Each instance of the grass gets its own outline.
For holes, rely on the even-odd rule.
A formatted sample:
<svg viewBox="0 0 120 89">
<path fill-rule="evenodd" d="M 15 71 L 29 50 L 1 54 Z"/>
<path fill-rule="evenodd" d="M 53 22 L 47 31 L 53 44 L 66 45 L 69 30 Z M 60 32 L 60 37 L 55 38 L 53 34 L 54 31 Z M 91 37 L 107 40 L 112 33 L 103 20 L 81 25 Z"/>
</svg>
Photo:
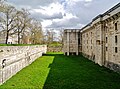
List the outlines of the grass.
<svg viewBox="0 0 120 89">
<path fill-rule="evenodd" d="M 31 46 L 38 45 L 42 45 L 40 44 L 0 44 L 0 46 Z"/>
<path fill-rule="evenodd" d="M 99 65 L 95 64 L 87 59 L 81 56 L 65 56 L 61 53 L 47 53 L 47 54 L 40 58 L 39 58 L 29 66 L 25 68 L 21 71 L 19 72 L 9 80 L 1 86 L 0 85 L 0 89 L 120 89 L 120 74 L 114 72 L 104 67 L 100 67 Z"/>
</svg>

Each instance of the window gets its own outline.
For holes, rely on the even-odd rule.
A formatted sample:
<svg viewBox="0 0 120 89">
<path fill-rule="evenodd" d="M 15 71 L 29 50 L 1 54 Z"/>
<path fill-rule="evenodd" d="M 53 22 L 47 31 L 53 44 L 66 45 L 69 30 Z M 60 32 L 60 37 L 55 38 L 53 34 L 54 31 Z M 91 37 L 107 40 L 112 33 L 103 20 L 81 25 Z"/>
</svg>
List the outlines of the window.
<svg viewBox="0 0 120 89">
<path fill-rule="evenodd" d="M 117 36 L 115 36 L 115 42 L 117 45 Z"/>
<path fill-rule="evenodd" d="M 100 40 L 96 40 L 96 44 L 99 45 L 100 45 Z"/>
<path fill-rule="evenodd" d="M 108 41 L 107 36 L 106 38 L 106 44 Z"/>
<path fill-rule="evenodd" d="M 91 48 L 92 50 L 92 45 Z"/>
<path fill-rule="evenodd" d="M 80 44 L 80 33 L 78 33 L 78 44 Z"/>
<path fill-rule="evenodd" d="M 117 47 L 115 47 L 115 53 L 119 52 L 118 51 Z"/>
<path fill-rule="evenodd" d="M 88 33 L 87 36 L 88 38 Z"/>
<path fill-rule="evenodd" d="M 106 47 L 106 51 L 108 51 L 108 47 Z"/>
<path fill-rule="evenodd" d="M 115 30 L 117 30 L 117 23 L 115 23 Z"/>
<path fill-rule="evenodd" d="M 84 34 L 83 37 L 84 39 Z"/>
<path fill-rule="evenodd" d="M 78 44 L 80 44 L 80 38 L 78 38 Z"/>
<path fill-rule="evenodd" d="M 106 29 L 106 33 L 108 33 L 108 29 Z"/>
<path fill-rule="evenodd" d="M 92 31 L 91 33 L 91 38 L 92 36 Z"/>
</svg>

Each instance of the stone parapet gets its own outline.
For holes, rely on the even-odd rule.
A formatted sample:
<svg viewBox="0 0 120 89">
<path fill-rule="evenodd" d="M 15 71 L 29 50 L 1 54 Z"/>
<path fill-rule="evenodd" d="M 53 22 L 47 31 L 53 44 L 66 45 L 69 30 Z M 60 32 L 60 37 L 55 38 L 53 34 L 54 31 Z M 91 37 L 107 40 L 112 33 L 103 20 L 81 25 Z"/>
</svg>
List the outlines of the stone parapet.
<svg viewBox="0 0 120 89">
<path fill-rule="evenodd" d="M 62 52 L 63 50 L 62 51 L 62 46 L 48 46 L 47 49 L 48 52 Z"/>
<path fill-rule="evenodd" d="M 34 46 L 1 46 L 0 49 L 0 84 L 2 84 L 14 75 L 19 71 L 30 64 L 34 61 L 41 56 L 42 56 L 42 54 L 46 53 L 47 49 L 47 46 L 45 45 L 39 45 Z"/>
</svg>

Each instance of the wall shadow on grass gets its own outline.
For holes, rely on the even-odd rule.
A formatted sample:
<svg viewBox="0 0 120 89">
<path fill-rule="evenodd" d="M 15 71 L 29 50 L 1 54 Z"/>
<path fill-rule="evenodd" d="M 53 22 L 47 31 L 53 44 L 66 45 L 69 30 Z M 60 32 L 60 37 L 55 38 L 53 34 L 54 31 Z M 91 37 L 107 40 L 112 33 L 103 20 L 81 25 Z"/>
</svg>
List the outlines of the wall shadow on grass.
<svg viewBox="0 0 120 89">
<path fill-rule="evenodd" d="M 64 56 L 64 55 L 60 53 L 61 54 L 50 53 L 52 54 L 47 54 L 44 56 L 54 56 L 54 60 L 52 64 L 49 65 L 50 70 L 45 83 L 43 89 L 120 89 L 120 74 L 114 72 L 104 67 L 100 67 L 99 65 L 95 64 L 89 60 L 81 56 Z"/>
</svg>

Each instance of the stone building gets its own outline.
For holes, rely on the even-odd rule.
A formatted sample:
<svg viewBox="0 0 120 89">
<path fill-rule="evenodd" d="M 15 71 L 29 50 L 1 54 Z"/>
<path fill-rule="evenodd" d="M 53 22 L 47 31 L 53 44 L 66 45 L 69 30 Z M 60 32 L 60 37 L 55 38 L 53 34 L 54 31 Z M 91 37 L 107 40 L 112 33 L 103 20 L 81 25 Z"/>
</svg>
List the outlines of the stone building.
<svg viewBox="0 0 120 89">
<path fill-rule="evenodd" d="M 65 29 L 64 32 L 64 43 L 63 50 L 65 55 L 70 55 L 71 53 L 71 55 L 75 54 L 78 55 L 80 51 L 79 49 L 80 47 L 79 48 L 80 44 L 80 29 Z"/>
<path fill-rule="evenodd" d="M 79 38 L 81 38 L 80 43 L 82 44 L 82 48 L 81 50 L 83 55 L 96 63 L 97 63 L 102 66 L 103 65 L 112 69 L 113 70 L 120 71 L 120 3 L 118 3 L 118 4 L 110 9 L 104 13 L 99 15 L 96 17 L 88 24 L 79 31 L 76 32 L 79 32 L 75 34 L 81 34 L 81 37 L 76 37 Z M 63 49 L 69 51 L 68 48 L 68 46 L 70 50 L 72 46 L 69 46 L 68 43 L 66 45 L 66 39 L 64 43 L 66 47 Z M 69 34 L 73 34 L 72 30 L 71 32 L 65 30 L 66 33 L 65 38 L 68 37 Z M 78 45 L 75 45 L 78 43 L 75 43 L 74 46 L 74 47 L 78 47 L 77 49 L 81 49 L 79 47 Z M 70 37 L 73 40 L 76 38 Z M 80 40 L 78 39 L 77 39 L 78 41 L 75 41 L 78 42 Z M 69 42 L 68 40 L 67 38 L 67 42 Z M 66 51 L 63 52 L 66 53 Z"/>
</svg>

